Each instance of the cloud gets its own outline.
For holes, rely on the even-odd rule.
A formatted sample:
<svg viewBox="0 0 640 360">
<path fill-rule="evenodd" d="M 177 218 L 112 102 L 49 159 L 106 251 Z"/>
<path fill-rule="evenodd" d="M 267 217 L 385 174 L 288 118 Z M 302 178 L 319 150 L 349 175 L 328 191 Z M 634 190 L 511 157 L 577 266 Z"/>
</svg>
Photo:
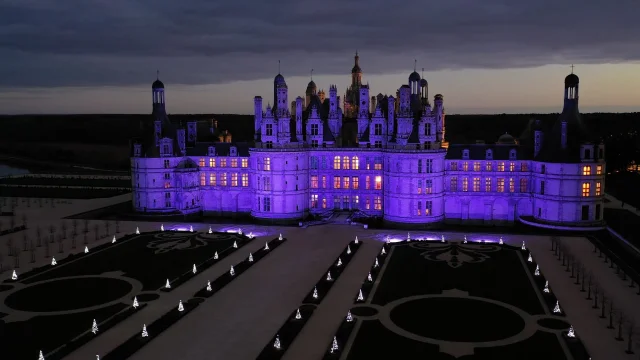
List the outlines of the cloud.
<svg viewBox="0 0 640 360">
<path fill-rule="evenodd" d="M 211 84 L 273 77 L 277 72 L 277 61 L 282 60 L 282 72 L 287 76 L 308 74 L 313 67 L 316 74 L 345 74 L 351 69 L 355 49 L 361 53 L 361 65 L 365 74 L 411 72 L 414 59 L 429 72 L 444 69 L 532 67 L 553 63 L 602 63 L 640 61 L 640 23 L 636 19 L 640 6 L 636 0 L 620 0 L 611 5 L 601 1 L 564 0 L 514 1 L 510 0 L 384 1 L 380 0 L 358 1 L 327 0 L 321 1 L 279 0 L 269 1 L 153 0 L 69 0 L 48 2 L 39 0 L 3 0 L 0 4 L 0 87 L 112 86 L 150 83 L 159 68 L 164 82 L 176 84 Z"/>
</svg>

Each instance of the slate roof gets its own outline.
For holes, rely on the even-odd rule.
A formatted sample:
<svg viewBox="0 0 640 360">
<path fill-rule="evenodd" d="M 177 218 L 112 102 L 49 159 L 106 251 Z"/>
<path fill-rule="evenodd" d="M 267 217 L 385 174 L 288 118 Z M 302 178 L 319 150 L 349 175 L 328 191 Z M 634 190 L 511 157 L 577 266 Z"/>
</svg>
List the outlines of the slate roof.
<svg viewBox="0 0 640 360">
<path fill-rule="evenodd" d="M 579 113 L 578 104 L 577 100 L 571 99 L 566 99 L 563 111 L 553 125 L 544 132 L 542 147 L 535 160 L 539 161 L 557 163 L 578 163 L 581 161 L 580 156 L 580 149 L 581 145 L 590 141 L 592 137 L 585 126 Z M 563 121 L 567 123 L 567 145 L 565 149 L 562 148 L 561 139 L 562 125 Z"/>
<path fill-rule="evenodd" d="M 532 153 L 523 148 L 518 145 L 492 144 L 451 144 L 448 148 L 447 153 L 445 158 L 449 160 L 458 159 L 462 160 L 463 150 L 468 149 L 469 151 L 469 160 L 486 160 L 486 150 L 491 149 L 493 153 L 493 160 L 509 160 L 509 154 L 511 149 L 516 149 L 516 160 L 532 160 Z"/>
<path fill-rule="evenodd" d="M 249 152 L 250 144 L 246 142 L 231 143 L 219 142 L 199 142 L 193 147 L 187 148 L 187 156 L 208 156 L 208 150 L 211 145 L 216 149 L 216 156 L 229 156 L 231 146 L 236 146 L 237 150 L 237 155 L 240 157 L 249 157 Z"/>
</svg>

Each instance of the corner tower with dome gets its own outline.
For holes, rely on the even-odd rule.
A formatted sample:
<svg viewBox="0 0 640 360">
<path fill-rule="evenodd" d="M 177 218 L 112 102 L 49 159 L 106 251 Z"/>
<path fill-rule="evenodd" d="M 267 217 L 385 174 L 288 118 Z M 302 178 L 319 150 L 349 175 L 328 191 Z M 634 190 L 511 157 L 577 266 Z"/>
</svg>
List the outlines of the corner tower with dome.
<svg viewBox="0 0 640 360">
<path fill-rule="evenodd" d="M 504 133 L 495 144 L 448 144 L 445 140 L 445 115 L 443 95 L 437 94 L 429 102 L 428 81 L 415 70 L 408 76 L 408 83 L 399 87 L 395 95 L 370 96 L 370 86 L 363 81 L 357 52 L 349 86 L 344 96 L 343 110 L 336 85 L 329 85 L 329 94 L 319 91 L 313 78 L 302 95 L 289 102 L 288 86 L 282 73 L 274 78 L 273 98 L 265 105 L 261 96 L 254 97 L 254 137 L 251 143 L 221 143 L 213 134 L 198 134 L 196 123 L 178 124 L 171 122 L 165 112 L 164 84 L 158 80 L 152 84 L 153 112 L 144 137 L 134 142 L 132 149 L 133 206 L 136 211 L 153 214 L 188 213 L 246 215 L 269 222 L 297 222 L 315 215 L 338 211 L 360 212 L 363 216 L 378 216 L 391 226 L 426 228 L 444 223 L 495 225 L 521 221 L 535 226 L 589 230 L 603 227 L 604 163 L 604 145 L 595 143 L 582 122 L 578 109 L 578 77 L 571 73 L 565 80 L 564 111 L 555 123 L 548 124 L 534 119 L 519 138 Z"/>
</svg>

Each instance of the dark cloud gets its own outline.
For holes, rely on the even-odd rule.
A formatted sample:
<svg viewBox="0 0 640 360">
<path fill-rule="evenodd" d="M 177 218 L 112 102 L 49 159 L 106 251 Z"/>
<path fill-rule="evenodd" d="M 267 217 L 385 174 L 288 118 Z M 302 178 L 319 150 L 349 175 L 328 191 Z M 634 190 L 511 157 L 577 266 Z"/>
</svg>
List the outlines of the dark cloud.
<svg viewBox="0 0 640 360">
<path fill-rule="evenodd" d="M 602 63 L 640 60 L 640 4 L 635 0 L 602 1 L 564 0 L 513 1 L 509 0 L 383 1 L 379 0 L 359 1 L 327 0 L 321 1 L 265 0 L 225 1 L 197 0 L 182 1 L 168 0 L 75 0 L 53 1 L 31 0 L 1 0 L 0 8 L 0 87 L 9 87 L 144 84 L 154 77 L 156 68 L 161 69 L 162 78 L 170 83 L 203 84 L 273 77 L 277 70 L 277 60 L 281 59 L 285 76 L 308 74 L 311 67 L 319 74 L 342 74 L 350 70 L 354 50 L 361 52 L 363 71 L 370 74 L 411 70 L 415 58 L 428 70 L 471 68 L 527 67 L 556 63 Z"/>
</svg>

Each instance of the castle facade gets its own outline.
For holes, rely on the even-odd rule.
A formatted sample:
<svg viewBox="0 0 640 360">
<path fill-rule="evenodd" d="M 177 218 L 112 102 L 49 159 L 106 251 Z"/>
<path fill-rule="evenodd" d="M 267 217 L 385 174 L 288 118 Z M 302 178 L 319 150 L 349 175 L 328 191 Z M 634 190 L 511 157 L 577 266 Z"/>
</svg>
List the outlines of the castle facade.
<svg viewBox="0 0 640 360">
<path fill-rule="evenodd" d="M 356 54 L 351 86 L 346 91 L 342 110 L 336 85 L 330 85 L 328 98 L 311 80 L 304 97 L 297 96 L 290 104 L 287 83 L 280 73 L 274 79 L 273 106 L 270 101 L 265 108 L 262 96 L 254 97 L 254 142 L 222 142 L 213 121 L 208 134 L 198 134 L 197 123 L 175 124 L 169 120 L 165 108 L 165 85 L 157 79 L 152 86 L 153 114 L 145 130 L 145 137 L 133 142 L 131 164 L 134 211 L 151 214 L 250 214 L 254 219 L 272 221 L 300 221 L 310 215 L 338 210 L 358 211 L 363 216 L 380 216 L 391 226 L 426 227 L 443 223 L 480 224 L 509 224 L 518 221 L 542 227 L 596 229 L 603 226 L 605 161 L 603 144 L 593 142 L 581 119 L 578 108 L 579 79 L 573 72 L 564 80 L 564 108 L 556 122 L 549 124 L 533 119 L 519 139 L 504 133 L 495 144 L 448 144 L 445 140 L 445 112 L 443 95 L 434 95 L 432 105 L 428 97 L 428 82 L 415 71 L 394 95 L 370 96 L 369 84 L 362 84 L 362 71 Z"/>
</svg>

